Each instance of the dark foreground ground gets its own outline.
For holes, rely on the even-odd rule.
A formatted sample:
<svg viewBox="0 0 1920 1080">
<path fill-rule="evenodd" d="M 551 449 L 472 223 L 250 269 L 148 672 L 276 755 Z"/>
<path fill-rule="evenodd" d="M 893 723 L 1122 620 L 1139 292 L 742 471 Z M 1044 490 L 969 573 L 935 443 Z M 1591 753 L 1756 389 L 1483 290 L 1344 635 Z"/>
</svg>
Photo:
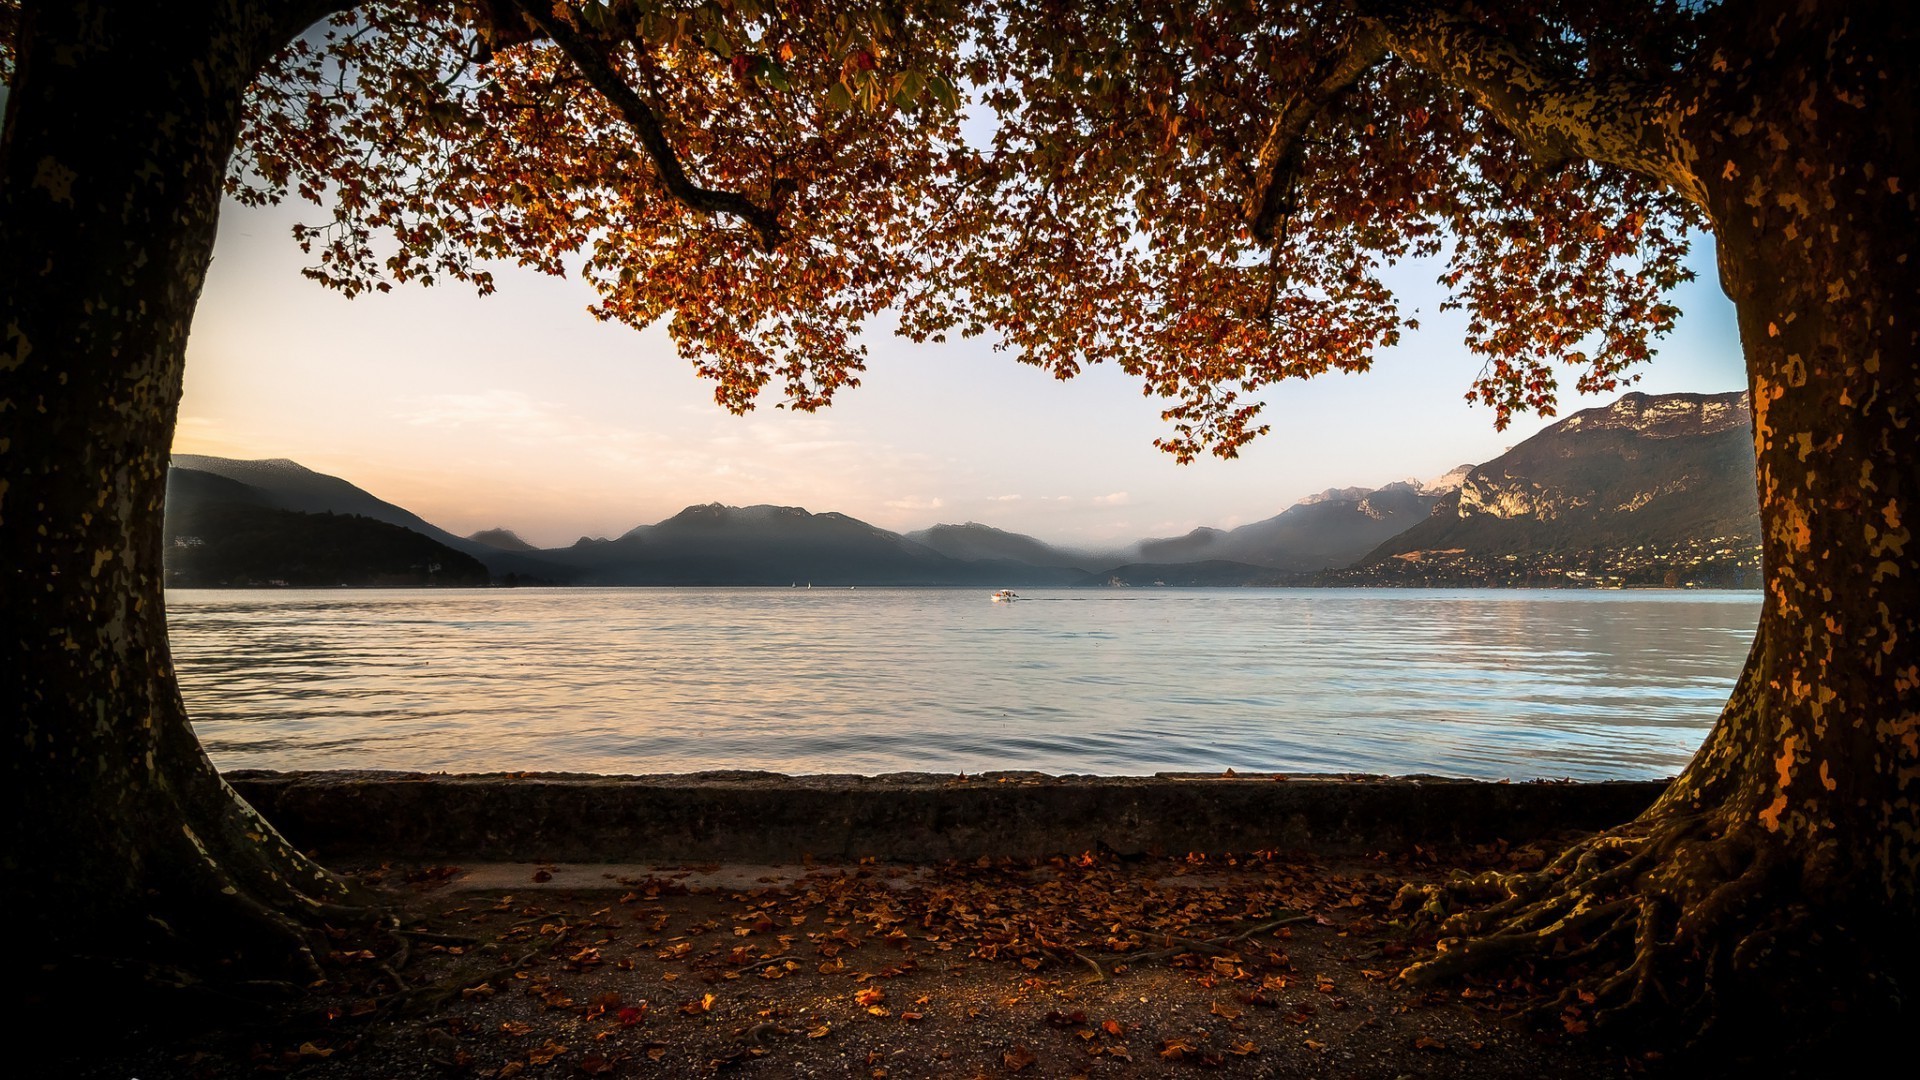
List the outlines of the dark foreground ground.
<svg viewBox="0 0 1920 1080">
<path fill-rule="evenodd" d="M 42 1068 L 23 1075 L 129 1078 L 300 1078 L 853 1077 L 1611 1077 L 1674 1072 L 1663 1055 L 1613 1050 L 1589 1036 L 1578 1008 L 1529 1024 L 1512 1017 L 1525 986 L 1493 981 L 1416 992 L 1394 978 L 1410 955 L 1390 903 L 1399 886 L 1463 870 L 1535 864 L 1552 839 L 1519 848 L 1493 843 L 1435 855 L 1417 846 L 1397 856 L 1080 857 L 903 863 L 711 865 L 340 863 L 335 866 L 388 893 L 403 915 L 399 933 L 338 930 L 324 981 L 299 1002 L 204 998 L 184 1017 L 102 1003 L 37 1003 L 86 1020 L 84 1036 L 27 1035 Z"/>
</svg>

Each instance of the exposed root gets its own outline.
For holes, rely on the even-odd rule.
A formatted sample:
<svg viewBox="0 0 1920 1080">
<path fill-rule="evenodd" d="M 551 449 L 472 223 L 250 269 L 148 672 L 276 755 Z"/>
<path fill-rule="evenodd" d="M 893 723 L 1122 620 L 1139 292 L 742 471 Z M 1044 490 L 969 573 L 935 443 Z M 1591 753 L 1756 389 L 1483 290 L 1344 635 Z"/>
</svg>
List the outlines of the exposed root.
<svg viewBox="0 0 1920 1080">
<path fill-rule="evenodd" d="M 1533 1010 L 1537 1017 L 1579 1028 L 1589 1025 L 1629 1038 L 1656 1038 L 1697 1044 L 1734 1016 L 1745 1033 L 1831 1002 L 1847 985 L 1826 985 L 1827 971 L 1869 971 L 1873 944 L 1837 927 L 1817 928 L 1808 917 L 1808 878 L 1767 839 L 1726 830 L 1717 816 L 1699 813 L 1648 818 L 1577 843 L 1541 870 L 1522 873 L 1489 873 L 1436 885 L 1404 887 L 1395 902 L 1416 929 L 1435 934 L 1435 953 L 1400 973 L 1409 982 L 1424 986 L 1474 973 L 1523 972 L 1561 990 Z M 1859 1011 L 1861 1002 L 1838 1006 Z"/>
</svg>

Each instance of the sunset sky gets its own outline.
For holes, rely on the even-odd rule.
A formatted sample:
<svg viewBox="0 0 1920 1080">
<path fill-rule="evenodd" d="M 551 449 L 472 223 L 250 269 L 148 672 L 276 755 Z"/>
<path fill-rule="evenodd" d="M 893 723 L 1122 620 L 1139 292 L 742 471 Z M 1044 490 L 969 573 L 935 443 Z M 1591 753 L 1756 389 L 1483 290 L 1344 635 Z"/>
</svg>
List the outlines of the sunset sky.
<svg viewBox="0 0 1920 1080">
<path fill-rule="evenodd" d="M 1285 385 L 1268 392 L 1270 433 L 1232 462 L 1209 459 L 1182 467 L 1150 445 L 1165 429 L 1157 405 L 1119 371 L 1096 368 L 1065 384 L 978 341 L 924 347 L 876 331 L 866 383 L 825 412 L 806 416 L 766 407 L 744 418 L 724 413 L 658 328 L 643 334 L 592 320 L 584 284 L 499 267 L 500 294 L 481 299 L 464 287 L 415 288 L 347 300 L 299 276 L 306 259 L 287 236 L 290 223 L 320 217 L 310 205 L 253 210 L 229 204 L 190 345 L 176 451 L 246 458 L 281 457 L 345 478 L 458 534 L 501 525 L 544 547 L 586 535 L 615 535 L 699 502 L 772 503 L 843 512 L 892 530 L 974 520 L 1064 543 L 1104 544 L 1257 521 L 1320 489 L 1434 477 L 1463 462 L 1485 462 L 1547 423 L 1527 415 L 1499 434 L 1489 411 L 1462 400 L 1481 362 L 1460 346 L 1461 315 L 1440 312 L 1435 264 L 1403 265 L 1391 279 L 1423 324 L 1369 373 Z M 1731 307 L 1714 281 L 1711 241 L 1701 237 L 1691 261 L 1701 278 L 1678 293 L 1685 317 L 1637 388 L 1651 392 L 1740 390 L 1745 379 Z M 1565 399 L 1562 414 L 1612 399 Z"/>
</svg>

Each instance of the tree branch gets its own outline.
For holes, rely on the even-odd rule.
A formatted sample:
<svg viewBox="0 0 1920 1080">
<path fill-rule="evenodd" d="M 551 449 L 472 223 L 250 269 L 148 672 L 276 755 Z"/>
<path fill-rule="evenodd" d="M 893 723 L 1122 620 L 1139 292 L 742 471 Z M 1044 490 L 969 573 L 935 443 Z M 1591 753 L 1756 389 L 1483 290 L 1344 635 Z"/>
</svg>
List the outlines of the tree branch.
<svg viewBox="0 0 1920 1080">
<path fill-rule="evenodd" d="M 1275 225 L 1290 212 L 1291 178 L 1298 141 L 1322 109 L 1385 55 L 1387 45 L 1378 25 L 1370 20 L 1358 20 L 1343 49 L 1337 51 L 1317 68 L 1311 81 L 1278 111 L 1258 155 L 1255 186 L 1246 199 L 1244 215 L 1253 234 L 1264 243 L 1273 243 Z"/>
<path fill-rule="evenodd" d="M 1699 204 L 1705 197 L 1689 148 L 1677 129 L 1683 112 L 1667 88 L 1635 78 L 1565 69 L 1523 45 L 1491 32 L 1470 15 L 1385 0 L 1361 18 L 1378 26 L 1388 49 L 1406 63 L 1469 93 L 1541 163 L 1551 166 L 1582 157 L 1660 180 Z"/>
<path fill-rule="evenodd" d="M 791 189 L 787 182 L 776 181 L 772 194 L 773 206 L 761 206 L 739 193 L 702 187 L 689 177 L 676 152 L 662 130 L 657 115 L 614 68 L 605 55 L 539 0 L 501 0 L 501 5 L 519 13 L 570 58 L 593 88 L 609 101 L 638 136 L 667 192 L 686 207 L 706 214 L 729 214 L 746 222 L 758 233 L 763 250 L 774 250 L 784 233 L 778 219 L 777 206 Z"/>
</svg>

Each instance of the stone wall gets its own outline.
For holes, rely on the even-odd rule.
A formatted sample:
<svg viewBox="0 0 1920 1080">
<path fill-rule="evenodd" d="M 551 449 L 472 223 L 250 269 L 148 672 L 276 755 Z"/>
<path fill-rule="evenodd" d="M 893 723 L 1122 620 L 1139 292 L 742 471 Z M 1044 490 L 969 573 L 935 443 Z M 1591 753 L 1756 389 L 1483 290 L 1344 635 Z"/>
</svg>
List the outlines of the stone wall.
<svg viewBox="0 0 1920 1080">
<path fill-rule="evenodd" d="M 1524 840 L 1555 832 L 1600 828 L 1630 820 L 1654 800 L 1665 782 L 1495 783 L 1427 777 L 1163 774 L 1151 777 L 1057 777 L 1041 774 L 806 776 L 737 772 L 625 777 L 554 774 L 461 775 L 361 772 L 270 773 L 230 773 L 227 780 L 296 844 L 324 855 L 446 860 L 745 862 L 858 859 L 920 860 L 1075 853 L 1104 847 L 1123 854 L 1199 851 L 1306 850 L 1330 854 Z"/>
</svg>

